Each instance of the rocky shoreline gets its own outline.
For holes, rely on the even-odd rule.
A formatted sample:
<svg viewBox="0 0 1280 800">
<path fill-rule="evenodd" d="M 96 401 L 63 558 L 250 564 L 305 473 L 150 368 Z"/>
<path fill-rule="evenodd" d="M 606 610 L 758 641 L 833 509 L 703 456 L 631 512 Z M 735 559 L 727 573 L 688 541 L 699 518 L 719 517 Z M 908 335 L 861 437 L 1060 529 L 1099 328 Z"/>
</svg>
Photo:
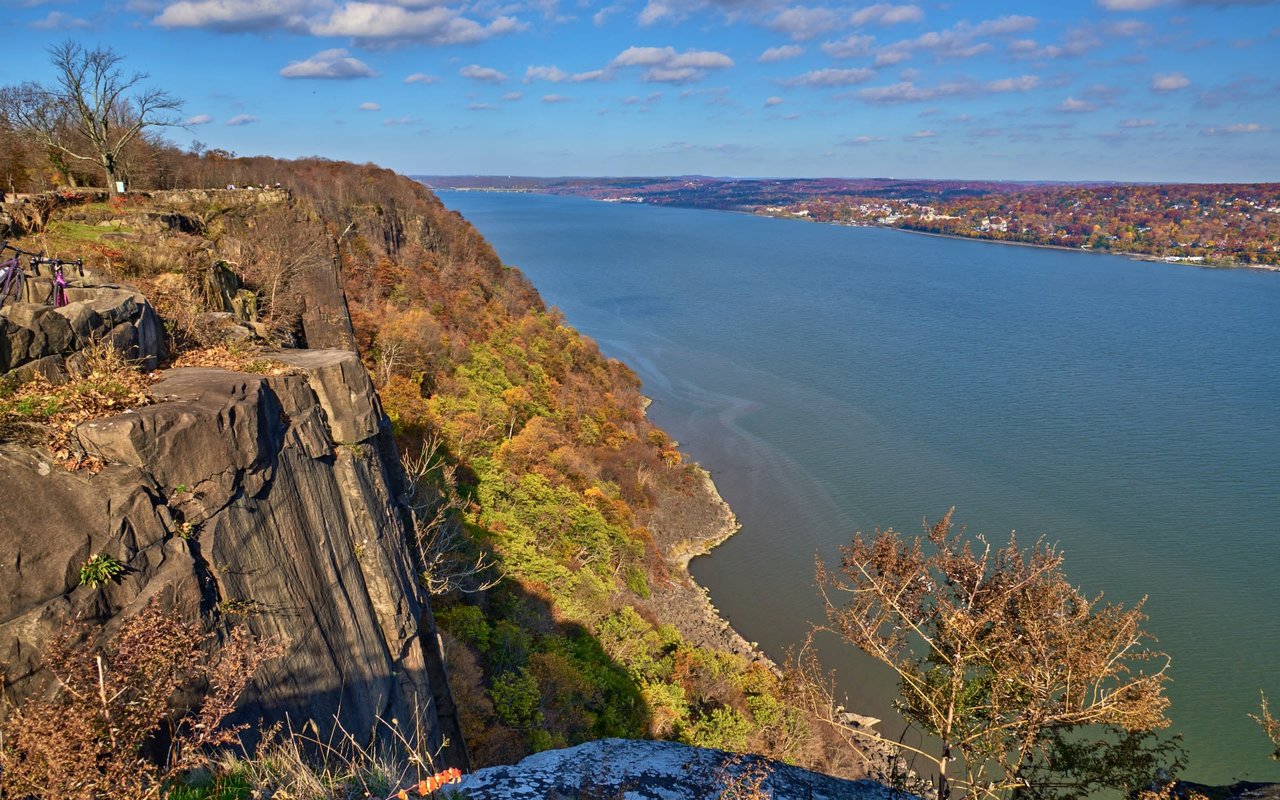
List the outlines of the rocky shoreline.
<svg viewBox="0 0 1280 800">
<path fill-rule="evenodd" d="M 693 558 L 707 553 L 733 536 L 741 527 L 729 504 L 722 498 L 709 473 L 699 465 L 692 465 L 690 478 L 684 492 L 664 494 L 648 522 L 659 550 L 664 555 L 669 572 L 665 580 L 654 580 L 651 598 L 643 605 L 655 616 L 674 625 L 686 639 L 696 644 L 728 651 L 777 669 L 776 664 L 753 643 L 744 638 L 711 602 L 707 589 L 694 581 L 687 568 Z"/>
</svg>

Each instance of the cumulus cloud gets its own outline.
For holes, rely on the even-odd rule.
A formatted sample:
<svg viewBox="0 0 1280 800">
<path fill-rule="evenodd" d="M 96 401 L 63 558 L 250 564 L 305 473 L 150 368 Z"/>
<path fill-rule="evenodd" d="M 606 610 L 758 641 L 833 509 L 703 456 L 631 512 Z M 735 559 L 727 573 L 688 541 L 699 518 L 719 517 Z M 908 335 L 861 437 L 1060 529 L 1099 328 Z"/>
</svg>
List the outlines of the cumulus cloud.
<svg viewBox="0 0 1280 800">
<path fill-rule="evenodd" d="M 690 83 L 702 79 L 710 70 L 730 68 L 735 64 L 727 55 L 714 51 L 690 50 L 679 54 L 671 47 L 641 47 L 633 46 L 619 54 L 611 63 L 611 67 L 645 67 L 644 80 L 650 82 L 660 82 L 678 84 Z"/>
<path fill-rule="evenodd" d="M 573 98 L 559 94 L 547 94 L 542 97 L 542 102 L 548 104 L 559 104 L 571 102 Z"/>
<path fill-rule="evenodd" d="M 1153 78 L 1151 86 L 1152 90 L 1159 92 L 1170 92 L 1180 90 L 1190 86 L 1191 82 L 1185 75 L 1179 72 L 1174 73 L 1156 74 Z"/>
<path fill-rule="evenodd" d="M 830 9 L 817 7 L 793 6 L 779 11 L 768 25 L 772 29 L 786 34 L 798 41 L 807 40 L 836 29 L 840 23 L 840 17 Z"/>
<path fill-rule="evenodd" d="M 359 110 L 364 111 L 377 111 L 381 110 L 381 104 L 374 102 L 363 102 L 358 107 Z"/>
<path fill-rule="evenodd" d="M 346 49 L 331 49 L 319 52 L 305 60 L 292 62 L 278 72 L 283 77 L 293 79 L 351 79 L 375 77 L 377 73 L 365 63 L 349 55 Z"/>
<path fill-rule="evenodd" d="M 828 42 L 821 45 L 822 51 L 835 58 L 849 58 L 866 56 L 871 53 L 876 39 L 872 36 L 855 34 L 841 40 Z"/>
<path fill-rule="evenodd" d="M 420 9 L 369 2 L 348 2 L 335 10 L 327 20 L 311 24 L 309 32 L 319 36 L 344 36 L 366 45 L 375 45 L 402 42 L 421 42 L 438 45 L 472 43 L 521 30 L 528 26 L 513 17 L 500 16 L 485 25 L 463 16 L 459 10 L 441 6 Z"/>
<path fill-rule="evenodd" d="M 856 11 L 850 18 L 851 25 L 860 26 L 869 24 L 888 25 L 917 22 L 923 19 L 924 13 L 922 9 L 915 5 L 895 5 L 883 3 L 878 3 Z"/>
<path fill-rule="evenodd" d="M 766 99 L 763 104 L 766 108 L 775 106 L 779 105 L 783 103 L 783 98 L 776 96 L 771 96 Z"/>
<path fill-rule="evenodd" d="M 437 83 L 440 79 L 436 76 L 424 73 L 413 73 L 406 77 L 403 82 L 406 84 L 422 84 L 427 85 Z"/>
<path fill-rule="evenodd" d="M 308 0 L 184 0 L 168 5 L 152 20 L 153 24 L 167 28 L 204 28 L 226 32 L 239 32 L 278 29 L 301 31 L 307 27 L 307 13 L 314 10 L 314 4 Z"/>
<path fill-rule="evenodd" d="M 482 82 L 497 84 L 504 83 L 507 79 L 507 75 L 495 69 L 472 64 L 460 69 L 458 74 L 462 77 Z"/>
<path fill-rule="evenodd" d="M 805 53 L 805 47 L 793 44 L 767 48 L 757 60 L 763 63 L 778 62 L 798 57 Z"/>
<path fill-rule="evenodd" d="M 1039 78 L 1032 74 L 980 83 L 966 80 L 945 82 L 932 86 L 918 86 L 910 81 L 903 81 L 889 86 L 867 88 L 859 91 L 858 97 L 868 103 L 885 105 L 903 103 L 932 101 L 939 98 L 955 96 L 970 96 L 1030 91 L 1039 85 Z"/>
<path fill-rule="evenodd" d="M 198 126 L 211 123 L 215 120 L 211 115 L 205 114 L 198 114 L 187 118 L 183 121 L 183 125 L 188 126 Z"/>
<path fill-rule="evenodd" d="M 242 126 L 258 122 L 258 117 L 248 114 L 241 114 L 232 117 L 226 121 L 225 125 L 232 126 Z"/>
<path fill-rule="evenodd" d="M 840 87 L 854 85 L 867 82 L 876 76 L 875 70 L 866 68 L 842 69 L 828 68 L 808 72 L 790 79 L 780 81 L 783 85 L 792 86 L 805 86 L 823 88 Z"/>
</svg>

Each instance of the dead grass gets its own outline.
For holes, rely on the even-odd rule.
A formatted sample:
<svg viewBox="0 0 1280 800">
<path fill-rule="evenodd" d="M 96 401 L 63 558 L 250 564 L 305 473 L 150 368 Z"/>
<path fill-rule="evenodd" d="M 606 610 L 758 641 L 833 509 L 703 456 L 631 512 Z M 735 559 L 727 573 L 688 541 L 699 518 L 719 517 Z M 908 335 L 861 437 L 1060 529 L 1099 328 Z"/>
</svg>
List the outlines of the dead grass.
<svg viewBox="0 0 1280 800">
<path fill-rule="evenodd" d="M 82 366 L 67 384 L 54 385 L 41 376 L 21 385 L 10 385 L 0 389 L 0 440 L 19 441 L 34 445 L 43 444 L 67 469 L 100 468 L 100 464 L 82 452 L 74 436 L 75 428 L 86 421 L 110 416 L 154 403 L 150 388 L 158 376 L 142 372 L 119 351 L 106 342 L 97 342 L 82 351 Z"/>
<path fill-rule="evenodd" d="M 302 370 L 266 357 L 261 349 L 252 345 L 242 345 L 231 343 L 189 350 L 182 353 L 174 360 L 172 367 L 210 367 L 245 373 L 273 376 L 304 374 Z"/>
</svg>

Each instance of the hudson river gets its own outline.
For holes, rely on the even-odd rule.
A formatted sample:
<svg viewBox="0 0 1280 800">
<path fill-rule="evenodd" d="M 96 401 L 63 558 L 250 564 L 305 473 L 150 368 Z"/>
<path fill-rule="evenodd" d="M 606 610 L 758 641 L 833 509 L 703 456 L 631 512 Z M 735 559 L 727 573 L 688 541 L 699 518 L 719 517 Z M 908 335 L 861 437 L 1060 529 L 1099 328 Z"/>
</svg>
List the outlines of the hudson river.
<svg viewBox="0 0 1280 800">
<path fill-rule="evenodd" d="M 846 228 L 737 215 L 529 195 L 441 192 L 442 199 L 474 223 L 509 265 L 518 266 L 568 321 L 638 372 L 653 403 L 649 414 L 707 468 L 744 526 L 739 534 L 691 569 L 735 627 L 778 660 L 821 614 L 813 583 L 814 554 L 830 561 L 854 531 L 891 527 L 911 534 L 955 504 L 956 520 L 1000 543 L 1015 529 L 1023 545 L 1042 537 L 1061 546 L 1071 582 L 1127 605 L 1147 596 L 1148 628 L 1172 657 L 1171 716 L 1191 755 L 1185 777 L 1204 782 L 1280 779 L 1266 739 L 1252 721 L 1262 689 L 1280 699 L 1280 275 L 1138 262 L 1118 257 L 934 238 L 887 230 Z M 890 720 L 895 685 L 886 670 L 828 639 L 821 652 L 850 694 L 850 708 Z"/>
</svg>

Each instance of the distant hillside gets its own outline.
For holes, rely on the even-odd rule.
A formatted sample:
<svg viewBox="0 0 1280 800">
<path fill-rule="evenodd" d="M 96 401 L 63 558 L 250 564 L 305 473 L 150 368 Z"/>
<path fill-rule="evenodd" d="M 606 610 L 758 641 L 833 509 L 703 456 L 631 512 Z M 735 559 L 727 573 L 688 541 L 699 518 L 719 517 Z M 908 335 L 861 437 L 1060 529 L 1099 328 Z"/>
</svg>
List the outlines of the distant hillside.
<svg viewBox="0 0 1280 800">
<path fill-rule="evenodd" d="M 1277 266 L 1280 262 L 1280 184 L 1139 184 L 900 180 L 894 179 L 736 179 L 695 177 L 657 178 L 504 178 L 465 176 L 443 177 L 427 176 L 419 178 L 435 188 L 533 192 L 589 197 L 593 199 L 736 211 L 841 224 L 880 226 L 969 238 L 1119 253 L 1212 266 Z"/>
</svg>

